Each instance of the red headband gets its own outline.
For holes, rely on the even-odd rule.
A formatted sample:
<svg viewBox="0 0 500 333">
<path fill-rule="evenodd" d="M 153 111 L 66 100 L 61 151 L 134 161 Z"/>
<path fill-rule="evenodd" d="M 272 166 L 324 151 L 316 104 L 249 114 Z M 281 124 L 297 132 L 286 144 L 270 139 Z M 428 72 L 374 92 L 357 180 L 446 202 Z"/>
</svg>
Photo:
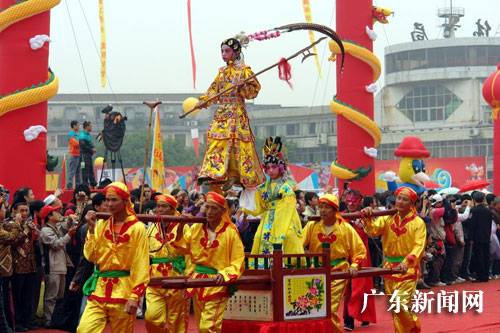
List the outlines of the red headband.
<svg viewBox="0 0 500 333">
<path fill-rule="evenodd" d="M 121 198 L 121 199 L 126 200 L 130 198 L 130 194 L 126 188 L 122 183 L 117 183 L 115 182 L 105 187 L 105 195 L 111 194 L 115 194 Z M 118 185 L 123 185 L 121 186 Z"/>
<path fill-rule="evenodd" d="M 397 196 L 401 194 L 402 195 L 404 195 L 410 198 L 410 200 L 414 203 L 418 200 L 418 196 L 416 192 L 412 189 L 408 187 L 400 187 L 395 191 L 395 195 Z"/>
<path fill-rule="evenodd" d="M 177 208 L 178 204 L 178 202 L 176 199 L 176 198 L 169 194 L 160 194 L 162 195 L 157 195 L 155 198 L 156 202 L 164 202 L 170 205 L 171 207 L 176 208 Z"/>
<path fill-rule="evenodd" d="M 207 195 L 207 202 L 212 202 L 224 208 L 226 207 L 226 202 L 225 198 L 221 195 L 215 192 L 208 192 Z"/>
</svg>

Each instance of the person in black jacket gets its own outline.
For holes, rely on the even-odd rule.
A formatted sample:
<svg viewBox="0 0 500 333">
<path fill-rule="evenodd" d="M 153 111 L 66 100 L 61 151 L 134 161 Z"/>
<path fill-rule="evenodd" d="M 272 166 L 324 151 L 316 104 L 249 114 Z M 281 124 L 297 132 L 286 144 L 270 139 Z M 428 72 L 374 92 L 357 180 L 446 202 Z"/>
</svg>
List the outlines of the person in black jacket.
<svg viewBox="0 0 500 333">
<path fill-rule="evenodd" d="M 93 142 L 91 134 L 92 129 L 92 125 L 88 120 L 83 123 L 83 131 L 79 131 L 79 141 L 81 161 L 83 162 L 82 173 L 82 183 L 94 187 L 97 185 L 94 174 L 93 165 L 92 155 L 96 152 Z"/>
<path fill-rule="evenodd" d="M 470 238 L 473 242 L 472 256 L 473 258 L 473 267 L 477 275 L 477 282 L 487 282 L 489 278 L 490 248 L 491 226 L 493 217 L 491 212 L 485 204 L 485 195 L 481 192 L 475 192 L 472 197 L 476 206 L 471 210 L 470 233 Z"/>
</svg>

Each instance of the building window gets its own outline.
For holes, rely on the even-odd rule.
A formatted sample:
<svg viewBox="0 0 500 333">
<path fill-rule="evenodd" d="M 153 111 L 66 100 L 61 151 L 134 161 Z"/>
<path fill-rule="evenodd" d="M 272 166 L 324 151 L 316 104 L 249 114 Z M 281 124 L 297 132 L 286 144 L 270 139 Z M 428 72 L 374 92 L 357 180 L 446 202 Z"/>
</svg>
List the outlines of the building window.
<svg viewBox="0 0 500 333">
<path fill-rule="evenodd" d="M 274 125 L 268 125 L 270 126 L 265 126 L 266 130 L 266 136 L 275 136 L 276 134 L 276 126 Z"/>
<path fill-rule="evenodd" d="M 287 124 L 286 127 L 286 135 L 292 136 L 299 135 L 299 124 Z"/>
<path fill-rule="evenodd" d="M 438 85 L 420 85 L 415 87 L 400 100 L 396 107 L 412 121 L 415 122 L 440 121 L 448 119 L 455 110 L 459 108 L 463 101 L 444 86 Z"/>
<path fill-rule="evenodd" d="M 315 135 L 317 131 L 317 124 L 315 123 L 309 123 L 308 126 L 308 134 L 313 135 Z"/>
</svg>

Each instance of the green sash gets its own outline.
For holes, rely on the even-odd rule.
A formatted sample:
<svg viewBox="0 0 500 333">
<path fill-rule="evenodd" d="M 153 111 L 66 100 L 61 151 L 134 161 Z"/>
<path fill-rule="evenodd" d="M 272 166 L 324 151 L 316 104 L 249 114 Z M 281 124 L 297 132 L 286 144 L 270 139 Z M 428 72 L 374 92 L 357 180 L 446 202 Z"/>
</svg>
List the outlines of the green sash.
<svg viewBox="0 0 500 333">
<path fill-rule="evenodd" d="M 130 276 L 130 271 L 122 270 L 102 271 L 104 272 L 100 272 L 96 264 L 94 267 L 94 271 L 90 278 L 86 281 L 83 287 L 83 293 L 85 296 L 89 296 L 96 290 L 98 278 L 103 277 L 110 278 L 114 278 L 125 277 Z"/>
<path fill-rule="evenodd" d="M 339 258 L 331 260 L 330 265 L 331 263 L 332 268 L 333 267 L 341 263 L 342 262 L 346 261 L 346 258 Z"/>
<path fill-rule="evenodd" d="M 200 265 L 196 264 L 194 272 L 196 273 L 203 274 L 212 274 L 210 275 L 218 274 L 218 271 L 215 269 L 211 267 Z M 227 291 L 230 297 L 236 293 L 237 289 L 238 288 L 234 285 L 231 285 L 227 286 Z"/>
<path fill-rule="evenodd" d="M 218 271 L 215 269 L 211 267 L 201 265 L 197 264 L 196 263 L 195 270 L 193 270 L 197 273 L 202 274 L 212 274 L 210 275 L 218 274 Z"/>
<path fill-rule="evenodd" d="M 175 257 L 163 257 L 151 258 L 150 261 L 151 264 L 170 263 L 172 263 L 174 270 L 181 274 L 184 274 L 184 271 L 186 267 L 185 258 L 182 256 L 179 256 Z"/>
<path fill-rule="evenodd" d="M 390 263 L 400 263 L 406 258 L 403 256 L 395 257 L 385 256 L 385 260 Z"/>
</svg>

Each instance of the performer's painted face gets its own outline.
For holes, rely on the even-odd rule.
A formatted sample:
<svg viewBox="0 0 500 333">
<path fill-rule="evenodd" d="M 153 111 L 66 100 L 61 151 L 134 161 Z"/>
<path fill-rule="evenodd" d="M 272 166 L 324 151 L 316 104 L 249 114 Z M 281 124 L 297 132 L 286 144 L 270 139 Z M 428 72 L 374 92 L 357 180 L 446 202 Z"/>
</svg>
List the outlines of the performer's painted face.
<svg viewBox="0 0 500 333">
<path fill-rule="evenodd" d="M 232 48 L 226 45 L 222 45 L 221 47 L 221 51 L 222 59 L 226 62 L 230 61 L 235 59 L 236 53 Z"/>
<path fill-rule="evenodd" d="M 346 194 L 345 199 L 347 206 L 349 212 L 353 212 L 359 210 L 361 207 L 362 200 L 362 196 L 357 194 L 357 193 L 351 191 Z"/>
<path fill-rule="evenodd" d="M 277 164 L 268 164 L 266 165 L 265 166 L 265 171 L 268 176 L 272 179 L 276 179 L 280 177 L 281 175 L 281 169 L 279 165 Z"/>
</svg>

